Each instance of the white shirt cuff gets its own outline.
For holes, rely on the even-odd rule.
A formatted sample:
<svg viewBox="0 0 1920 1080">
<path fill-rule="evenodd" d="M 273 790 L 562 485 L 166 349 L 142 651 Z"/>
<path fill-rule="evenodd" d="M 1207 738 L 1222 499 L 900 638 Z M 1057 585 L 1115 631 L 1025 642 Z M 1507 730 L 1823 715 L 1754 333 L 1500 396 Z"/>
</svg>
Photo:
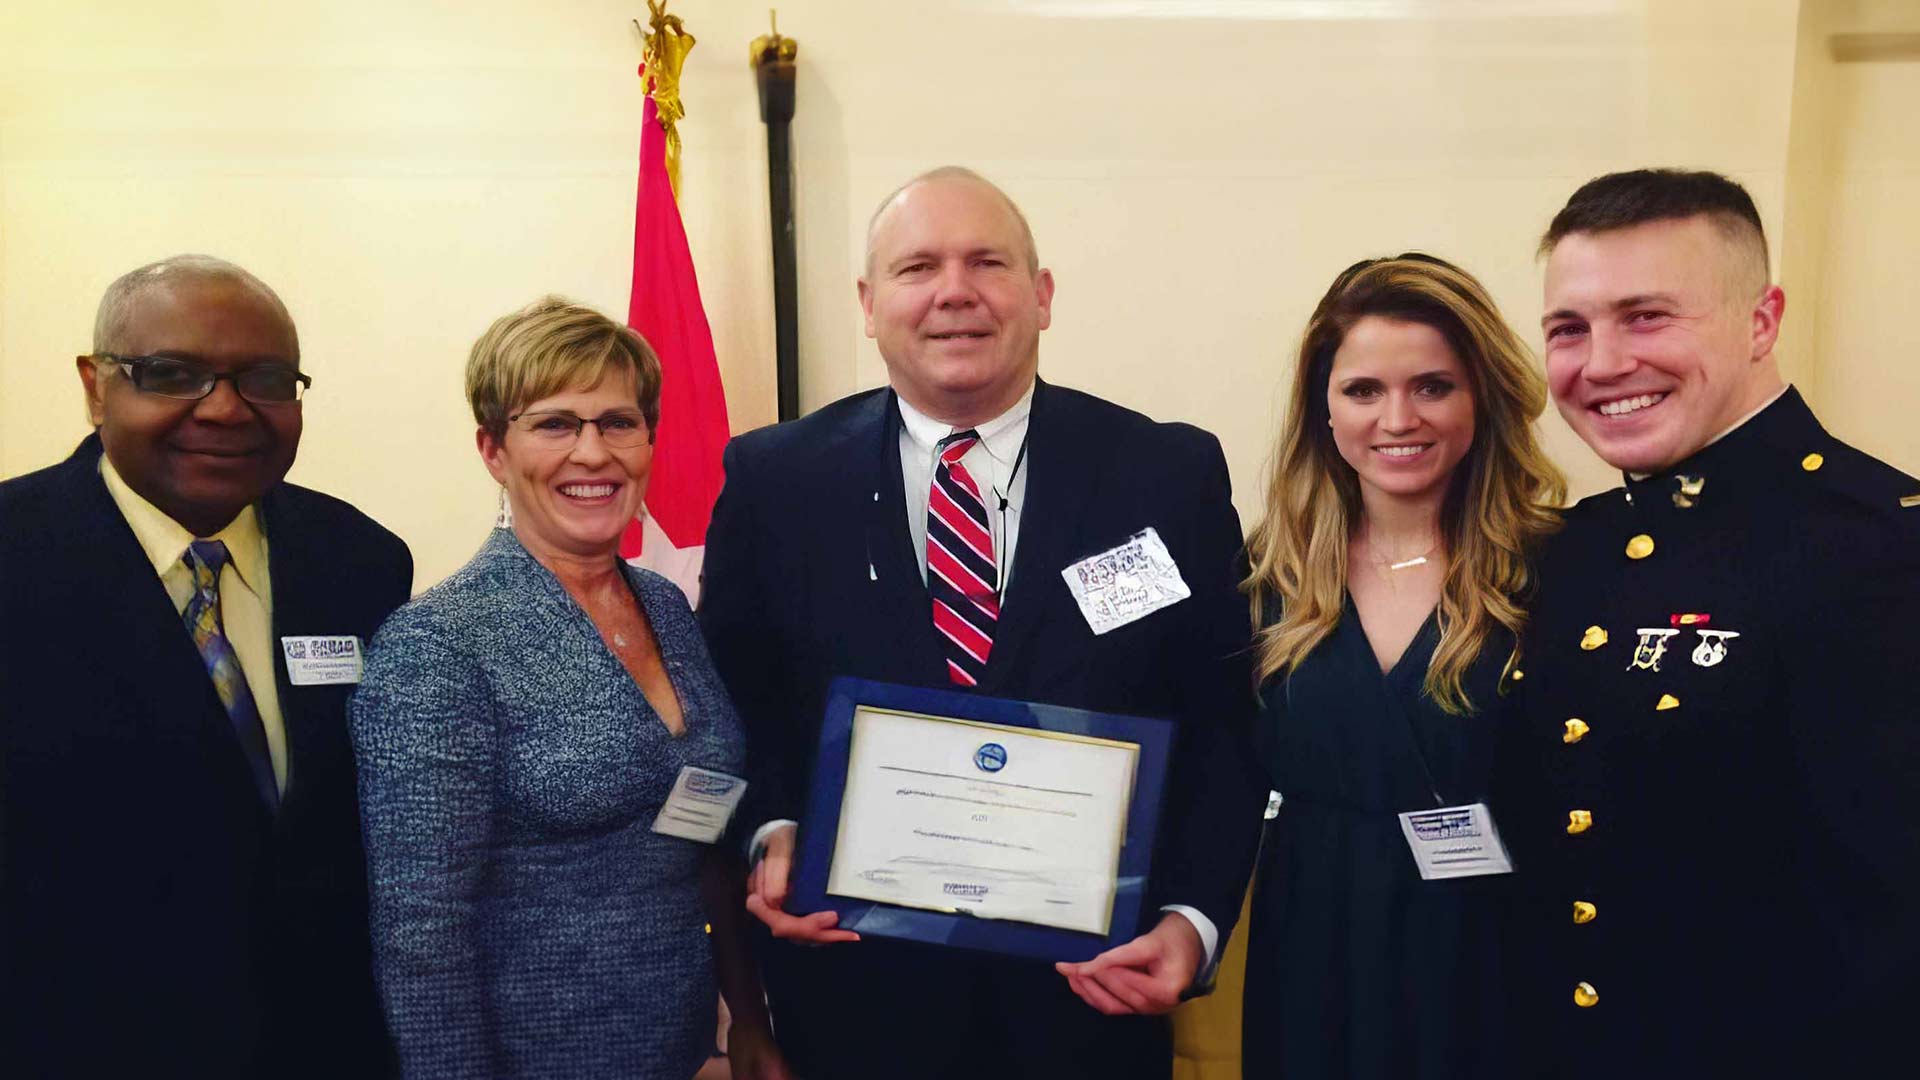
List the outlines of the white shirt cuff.
<svg viewBox="0 0 1920 1080">
<path fill-rule="evenodd" d="M 1219 943 L 1219 934 L 1216 926 L 1209 918 L 1196 909 L 1186 905 L 1167 905 L 1160 908 L 1161 912 L 1173 912 L 1185 917 L 1195 929 L 1202 941 L 1204 958 L 1201 970 L 1203 974 L 1213 967 L 1216 960 L 1215 953 Z"/>
<path fill-rule="evenodd" d="M 773 832 L 784 827 L 797 827 L 797 822 L 790 819 L 776 819 L 767 822 L 758 827 L 752 835 L 747 846 L 746 854 L 749 868 L 757 863 L 764 849 L 766 838 Z M 1205 916 L 1198 916 L 1203 922 Z M 1203 930 L 1202 935 L 1204 940 L 1206 934 Z"/>
</svg>

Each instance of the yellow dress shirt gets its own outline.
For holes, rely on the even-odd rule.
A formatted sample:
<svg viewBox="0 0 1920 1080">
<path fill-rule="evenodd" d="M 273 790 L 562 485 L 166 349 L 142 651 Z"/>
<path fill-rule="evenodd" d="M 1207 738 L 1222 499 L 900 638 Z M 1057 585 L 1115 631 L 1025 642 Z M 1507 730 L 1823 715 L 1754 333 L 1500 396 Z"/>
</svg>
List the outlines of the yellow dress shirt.
<svg viewBox="0 0 1920 1080">
<path fill-rule="evenodd" d="M 286 734 L 278 701 L 271 626 L 272 601 L 268 543 L 254 508 L 250 506 L 213 537 L 198 538 L 132 490 L 102 453 L 100 467 L 103 480 L 173 602 L 176 612 L 183 614 L 194 592 L 192 574 L 181 559 L 188 546 L 196 539 L 222 540 L 231 556 L 218 582 L 222 627 L 239 660 L 264 729 L 277 787 L 283 795 L 287 787 Z"/>
</svg>

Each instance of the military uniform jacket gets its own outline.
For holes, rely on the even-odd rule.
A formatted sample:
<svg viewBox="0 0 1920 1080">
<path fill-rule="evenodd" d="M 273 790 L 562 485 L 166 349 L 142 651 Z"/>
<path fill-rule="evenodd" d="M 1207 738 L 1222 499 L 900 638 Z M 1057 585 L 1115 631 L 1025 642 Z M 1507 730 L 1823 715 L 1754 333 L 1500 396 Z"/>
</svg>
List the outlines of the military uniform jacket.
<svg viewBox="0 0 1920 1080">
<path fill-rule="evenodd" d="M 1505 743 L 1496 809 L 1513 848 L 1536 944 L 1524 980 L 1542 1073 L 1582 1076 L 1871 1075 L 1898 1034 L 1895 1009 L 1920 957 L 1920 832 L 1914 814 L 1920 769 L 1920 482 L 1838 441 L 1824 430 L 1794 390 L 1678 467 L 1580 502 L 1545 552 L 1524 655 L 1521 718 Z"/>
</svg>

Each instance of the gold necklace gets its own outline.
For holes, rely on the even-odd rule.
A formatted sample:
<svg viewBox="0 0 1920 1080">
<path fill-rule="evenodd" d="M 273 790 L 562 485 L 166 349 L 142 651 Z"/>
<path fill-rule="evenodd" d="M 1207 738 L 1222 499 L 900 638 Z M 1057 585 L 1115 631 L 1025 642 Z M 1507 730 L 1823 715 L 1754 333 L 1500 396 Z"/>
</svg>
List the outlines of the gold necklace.
<svg viewBox="0 0 1920 1080">
<path fill-rule="evenodd" d="M 1429 558 L 1439 547 L 1439 540 L 1435 540 L 1423 551 L 1410 557 L 1396 560 L 1389 556 L 1383 557 L 1377 556 L 1374 542 L 1369 534 L 1367 539 L 1368 559 L 1376 568 L 1388 574 L 1428 564 Z"/>
</svg>

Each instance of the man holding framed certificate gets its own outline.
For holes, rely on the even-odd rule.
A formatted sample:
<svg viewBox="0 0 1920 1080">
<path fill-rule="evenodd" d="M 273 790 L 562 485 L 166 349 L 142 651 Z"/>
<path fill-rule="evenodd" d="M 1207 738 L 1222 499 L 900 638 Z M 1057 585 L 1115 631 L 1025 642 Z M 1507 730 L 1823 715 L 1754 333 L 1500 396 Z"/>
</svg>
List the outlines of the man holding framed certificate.
<svg viewBox="0 0 1920 1080">
<path fill-rule="evenodd" d="M 1054 286 L 1019 209 L 997 188 L 968 170 L 945 168 L 915 178 L 884 201 L 871 222 L 860 300 L 891 384 L 733 441 L 707 544 L 702 620 L 716 661 L 749 731 L 749 788 L 739 821 L 758 858 L 746 903 L 774 933 L 765 964 L 779 1040 L 800 1074 L 815 1077 L 1167 1077 L 1172 1064 L 1168 1025 L 1155 1014 L 1170 1009 L 1208 969 L 1238 911 L 1266 800 L 1243 749 L 1253 712 L 1240 530 L 1218 441 L 1190 425 L 1164 423 L 1037 378 L 1039 333 L 1049 325 Z M 836 812 L 830 859 L 795 864 L 811 781 Z M 829 694 L 841 676 L 913 688 L 906 698 Z M 951 934 L 929 934 L 923 917 L 948 920 Z M 827 898 L 859 918 L 801 902 Z"/>
</svg>

